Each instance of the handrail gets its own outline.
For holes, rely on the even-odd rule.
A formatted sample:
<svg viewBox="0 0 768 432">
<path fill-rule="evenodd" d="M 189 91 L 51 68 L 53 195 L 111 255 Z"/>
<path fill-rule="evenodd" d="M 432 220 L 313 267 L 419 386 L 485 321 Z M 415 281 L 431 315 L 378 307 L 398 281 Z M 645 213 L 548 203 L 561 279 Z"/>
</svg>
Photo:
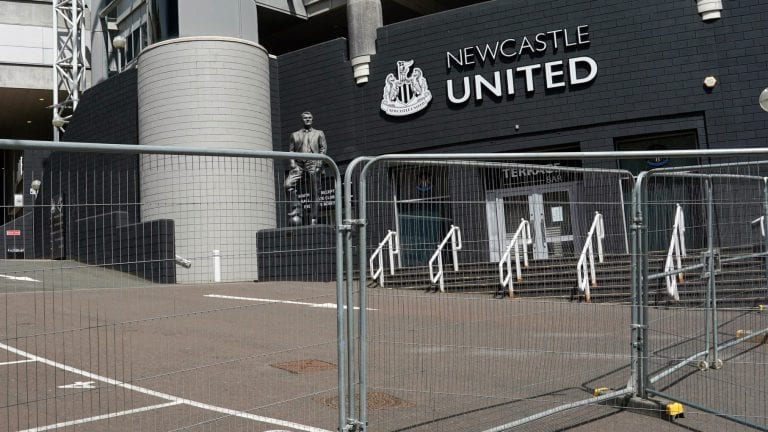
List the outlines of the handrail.
<svg viewBox="0 0 768 432">
<path fill-rule="evenodd" d="M 521 222 L 508 245 L 504 254 L 499 261 L 498 267 L 499 269 L 499 280 L 502 288 L 507 285 L 510 298 L 514 296 L 513 287 L 511 261 L 511 251 L 514 250 L 516 269 L 516 277 L 518 282 L 522 281 L 520 261 L 520 255 L 518 246 L 522 241 L 522 246 L 524 266 L 528 268 L 528 245 L 533 244 L 531 235 L 529 222 L 521 218 Z M 506 277 L 504 273 L 506 267 Z"/>
<path fill-rule="evenodd" d="M 369 267 L 372 280 L 376 280 L 378 277 L 380 286 L 384 287 L 384 264 L 382 252 L 384 247 L 388 247 L 388 251 L 390 275 L 395 275 L 394 255 L 398 255 L 400 252 L 400 243 L 399 236 L 396 231 L 388 230 L 386 235 L 372 254 L 369 260 Z M 374 264 L 374 260 L 378 257 L 378 269 L 375 269 Z"/>
<path fill-rule="evenodd" d="M 760 224 L 760 232 L 762 237 L 766 237 L 765 222 L 765 216 L 761 216 L 751 222 L 752 227 L 753 226 L 758 223 Z"/>
<path fill-rule="evenodd" d="M 442 251 L 450 239 L 451 243 L 454 271 L 458 271 L 458 250 L 462 249 L 461 231 L 459 227 L 451 225 L 449 232 L 438 246 L 436 251 L 430 259 L 429 264 L 430 279 L 432 283 L 439 283 L 440 292 L 445 292 L 444 285 Z M 433 271 L 434 265 L 433 264 L 436 259 L 437 261 L 438 271 L 436 275 Z"/>
<path fill-rule="evenodd" d="M 682 269 L 682 257 L 686 256 L 685 238 L 684 236 L 685 230 L 684 213 L 680 205 L 676 203 L 676 209 L 672 235 L 664 269 L 664 273 L 676 270 Z M 678 280 L 681 284 L 684 280 L 684 273 L 679 271 L 677 278 L 673 275 L 669 275 L 665 277 L 668 294 L 676 300 L 679 300 L 679 294 L 677 288 Z"/>
<path fill-rule="evenodd" d="M 604 222 L 602 214 L 595 211 L 595 216 L 587 235 L 586 240 L 576 267 L 577 273 L 578 289 L 585 293 L 585 298 L 587 302 L 591 302 L 590 284 L 592 288 L 597 286 L 594 254 L 593 247 L 593 241 L 597 239 L 597 247 L 599 264 L 604 262 L 603 246 L 602 242 L 605 237 Z M 587 265 L 587 259 L 589 262 L 589 268 Z"/>
</svg>

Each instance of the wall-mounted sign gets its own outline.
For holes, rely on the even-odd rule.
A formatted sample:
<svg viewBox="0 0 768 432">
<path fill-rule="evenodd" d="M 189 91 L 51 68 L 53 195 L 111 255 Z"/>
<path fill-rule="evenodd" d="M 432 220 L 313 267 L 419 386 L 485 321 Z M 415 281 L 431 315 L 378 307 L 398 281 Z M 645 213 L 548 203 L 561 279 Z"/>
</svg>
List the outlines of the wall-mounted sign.
<svg viewBox="0 0 768 432">
<path fill-rule="evenodd" d="M 528 64 L 496 71 L 453 79 L 448 79 L 446 83 L 448 101 L 453 104 L 464 104 L 471 98 L 480 101 L 486 96 L 498 98 L 515 95 L 517 87 L 524 86 L 525 93 L 531 93 L 543 85 L 546 90 L 588 84 L 597 77 L 597 62 L 589 56 L 566 58 L 559 56 L 557 60 L 540 63 Z M 524 36 L 520 39 L 510 38 L 445 52 L 447 71 L 464 71 L 501 62 L 506 64 L 528 58 L 537 58 L 549 53 L 554 54 L 560 49 L 569 49 L 584 48 L 590 44 L 588 26 L 582 25 L 572 29 L 557 29 Z"/>
<path fill-rule="evenodd" d="M 6 236 L 21 236 L 21 231 L 19 230 L 6 230 Z"/>
<path fill-rule="evenodd" d="M 514 188 L 547 185 L 579 181 L 583 181 L 583 175 L 578 172 L 568 170 L 558 169 L 558 167 L 581 167 L 580 161 L 564 161 L 560 162 L 552 161 L 530 161 L 530 163 L 506 167 L 490 168 L 485 170 L 486 186 L 487 190 Z"/>
<path fill-rule="evenodd" d="M 409 72 L 415 61 L 397 61 L 397 77 L 391 73 L 386 76 L 381 105 L 381 110 L 387 114 L 393 116 L 406 116 L 420 111 L 427 107 L 432 98 L 432 94 L 428 88 L 427 82 L 422 70 L 418 67 Z"/>
</svg>

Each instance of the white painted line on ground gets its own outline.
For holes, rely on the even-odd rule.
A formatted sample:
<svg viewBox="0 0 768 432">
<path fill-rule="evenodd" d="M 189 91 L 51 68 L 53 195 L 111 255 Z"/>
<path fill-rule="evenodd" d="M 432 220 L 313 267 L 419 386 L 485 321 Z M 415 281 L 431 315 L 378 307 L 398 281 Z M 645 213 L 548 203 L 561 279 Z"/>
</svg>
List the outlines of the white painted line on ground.
<svg viewBox="0 0 768 432">
<path fill-rule="evenodd" d="M 95 389 L 95 382 L 93 381 L 81 382 L 83 381 L 76 381 L 75 383 L 66 385 L 58 386 L 58 388 L 65 389 Z"/>
<path fill-rule="evenodd" d="M 38 282 L 42 282 L 40 281 L 29 277 L 23 276 L 24 277 L 11 276 L 0 274 L 0 278 L 2 278 L 19 281 Z"/>
<path fill-rule="evenodd" d="M 315 308 L 336 309 L 337 305 L 334 303 L 310 303 L 286 300 L 280 300 L 257 298 L 233 296 L 209 294 L 204 297 L 249 301 L 269 303 L 274 303 L 306 306 Z M 365 308 L 369 311 L 375 311 L 379 309 Z M 354 307 L 354 310 L 359 310 L 359 307 Z"/>
<path fill-rule="evenodd" d="M 207 404 L 183 398 L 137 386 L 102 376 L 66 365 L 31 354 L 0 342 L 0 348 L 20 356 L 54 367 L 95 380 L 166 400 L 180 403 L 203 409 L 237 417 L 309 432 L 332 432 L 327 430 L 283 420 L 260 416 L 241 411 L 234 410 Z"/>
<path fill-rule="evenodd" d="M 129 410 L 106 414 L 80 419 L 34 428 L 23 430 L 19 432 L 38 432 L 72 426 L 78 425 L 91 422 L 109 419 L 121 416 L 144 412 L 152 410 L 159 409 L 182 404 L 182 402 L 176 401 Z"/>
<path fill-rule="evenodd" d="M 0 363 L 0 366 L 10 365 L 24 363 L 35 362 L 35 360 L 31 360 L 27 359 L 28 360 L 23 360 L 15 361 Z"/>
</svg>

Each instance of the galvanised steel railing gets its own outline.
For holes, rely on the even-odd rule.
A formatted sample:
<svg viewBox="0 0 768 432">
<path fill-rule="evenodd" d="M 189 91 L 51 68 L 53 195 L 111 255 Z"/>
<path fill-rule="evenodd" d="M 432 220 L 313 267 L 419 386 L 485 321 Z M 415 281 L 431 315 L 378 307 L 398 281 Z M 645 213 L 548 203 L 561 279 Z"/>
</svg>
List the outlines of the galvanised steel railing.
<svg viewBox="0 0 768 432">
<path fill-rule="evenodd" d="M 677 203 L 671 239 L 665 263 L 664 272 L 669 272 L 674 270 L 678 270 L 682 268 L 682 257 L 686 257 L 685 236 L 684 238 L 685 228 L 684 213 L 681 206 Z M 679 294 L 677 288 L 678 280 L 681 284 L 684 280 L 684 273 L 679 272 L 676 277 L 672 275 L 665 276 L 666 284 L 668 294 L 676 300 L 679 300 Z"/>
<path fill-rule="evenodd" d="M 592 224 L 588 232 L 586 240 L 576 267 L 577 271 L 578 285 L 579 289 L 585 293 L 586 302 L 591 302 L 590 279 L 592 288 L 597 286 L 593 243 L 596 239 L 599 264 L 604 262 L 603 246 L 602 242 L 605 237 L 605 233 L 603 217 L 601 213 L 595 211 L 595 216 Z M 587 259 L 589 262 L 589 268 L 587 265 Z"/>
<path fill-rule="evenodd" d="M 388 247 L 389 269 L 390 276 L 395 274 L 395 261 L 394 257 L 400 253 L 400 245 L 399 236 L 396 231 L 388 230 L 387 234 L 370 257 L 369 260 L 371 280 L 378 280 L 381 287 L 384 287 L 384 270 L 383 249 Z M 375 267 L 374 262 L 378 262 L 378 268 Z"/>
<path fill-rule="evenodd" d="M 443 250 L 450 240 L 453 260 L 453 270 L 458 272 L 458 251 L 462 249 L 461 231 L 459 227 L 451 224 L 451 228 L 443 240 L 438 246 L 436 251 L 429 260 L 429 265 L 430 279 L 432 283 L 439 283 L 440 292 L 445 292 L 444 281 L 444 269 L 442 255 Z M 434 272 L 434 264 L 437 260 L 437 273 Z"/>
<path fill-rule="evenodd" d="M 759 224 L 760 231 L 761 237 L 765 237 L 766 233 L 765 232 L 765 216 L 759 216 L 761 217 L 757 218 L 750 223 L 753 227 L 758 224 Z"/>
<path fill-rule="evenodd" d="M 524 266 L 528 267 L 529 263 L 528 258 L 528 245 L 532 245 L 532 240 L 529 221 L 521 218 L 521 222 L 508 245 L 505 252 L 499 261 L 498 267 L 499 271 L 499 278 L 501 289 L 507 286 L 510 298 L 514 297 L 514 292 L 511 263 L 511 256 L 514 249 L 516 277 L 517 282 L 522 282 L 522 277 L 520 259 L 520 246 L 522 246 L 522 251 Z"/>
</svg>

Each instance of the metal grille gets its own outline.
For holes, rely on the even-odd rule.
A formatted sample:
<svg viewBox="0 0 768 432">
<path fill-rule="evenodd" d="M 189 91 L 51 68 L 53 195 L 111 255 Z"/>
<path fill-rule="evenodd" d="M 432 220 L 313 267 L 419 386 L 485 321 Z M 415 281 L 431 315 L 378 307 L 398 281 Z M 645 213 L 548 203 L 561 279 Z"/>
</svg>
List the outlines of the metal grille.
<svg viewBox="0 0 768 432">
<path fill-rule="evenodd" d="M 646 245 L 647 267 L 645 312 L 648 344 L 646 353 L 649 393 L 679 400 L 696 409 L 728 418 L 739 424 L 765 430 L 768 426 L 766 390 L 766 350 L 761 338 L 768 329 L 768 317 L 762 310 L 768 296 L 767 261 L 763 223 L 768 201 L 765 178 L 766 166 L 763 161 L 750 162 L 741 160 L 692 167 L 651 171 L 644 185 L 646 189 L 642 205 L 648 230 Z M 684 237 L 688 249 L 679 266 L 675 266 L 679 301 L 670 297 L 665 280 L 654 276 L 665 272 L 663 242 L 669 243 L 672 232 L 672 217 L 678 204 L 685 215 L 686 226 Z"/>
<path fill-rule="evenodd" d="M 735 159 L 740 150 L 721 151 L 734 158 L 685 168 L 654 170 L 636 178 L 605 158 L 648 157 L 634 153 L 522 155 L 398 156 L 356 159 L 347 170 L 346 218 L 341 217 L 340 177 L 333 161 L 319 155 L 235 150 L 210 151 L 144 146 L 21 143 L 0 141 L 1 148 L 26 152 L 20 205 L 4 205 L 4 258 L 0 262 L 0 430 L 365 430 L 464 431 L 618 429 L 766 430 L 766 302 L 768 189 L 764 162 Z M 324 169 L 293 182 L 285 159 L 304 158 L 324 161 Z M 670 401 L 683 402 L 686 417 L 674 423 L 664 419 Z M 687 158 L 718 153 L 685 152 Z M 676 232 L 678 247 L 669 248 Z"/>
<path fill-rule="evenodd" d="M 36 145 L 14 145 L 25 153 L 24 185 L 39 179 L 41 186 L 35 195 L 24 192 L 24 206 L 3 208 L 4 213 L 19 213 L 3 229 L 20 235 L 4 236 L 3 250 L 16 250 L 0 261 L 0 430 L 248 430 L 283 429 L 312 431 L 337 430 L 341 411 L 322 402 L 324 398 L 339 397 L 339 342 L 336 270 L 335 189 L 340 182 L 337 169 L 328 159 L 326 188 L 332 191 L 322 224 L 293 227 L 286 218 L 283 168 L 289 155 L 243 151 L 213 152 L 155 147 L 61 144 L 66 150 L 35 158 Z M 291 373 L 275 364 L 313 366 L 312 373 Z M 301 231 L 301 238 L 285 235 Z"/>
<path fill-rule="evenodd" d="M 368 167 L 363 183 L 368 256 L 390 230 L 399 233 L 399 249 L 393 264 L 394 276 L 385 271 L 384 284 L 370 282 L 366 291 L 367 392 L 387 392 L 413 405 L 394 414 L 369 409 L 366 415 L 372 430 L 485 430 L 556 407 L 585 400 L 598 412 L 607 409 L 590 400 L 595 387 L 621 388 L 628 381 L 630 308 L 628 242 L 624 199 L 632 193 L 633 177 L 626 171 L 598 168 L 598 161 L 559 166 L 551 162 L 521 163 L 497 158 L 485 161 L 384 161 Z M 577 286 L 577 264 L 597 211 L 605 219 L 604 260 L 596 263 L 596 282 L 592 287 L 591 305 Z M 528 267 L 522 266 L 521 279 L 514 277 L 514 298 L 500 282 L 499 261 L 523 218 L 530 224 L 532 243 L 527 245 Z M 452 226 L 461 229 L 461 249 L 454 255 L 449 242 L 442 253 L 444 294 L 431 278 L 428 263 L 437 253 L 437 246 Z"/>
<path fill-rule="evenodd" d="M 541 162 L 521 163 L 506 155 L 438 155 L 418 156 L 392 155 L 353 162 L 364 166 L 358 187 L 359 219 L 366 224 L 359 247 L 367 252 L 358 262 L 372 280 L 360 286 L 360 302 L 367 307 L 361 320 L 360 376 L 350 380 L 358 383 L 360 416 L 372 430 L 462 430 L 504 431 L 525 425 L 525 430 L 559 430 L 586 427 L 675 429 L 673 416 L 681 426 L 707 430 L 766 427 L 764 361 L 760 344 L 766 327 L 758 305 L 765 300 L 764 240 L 755 240 L 755 220 L 765 213 L 765 182 L 758 167 L 735 166 L 727 173 L 711 164 L 672 172 L 652 171 L 635 192 L 635 177 L 625 171 L 605 169 L 612 164 L 586 158 L 567 167 Z M 680 301 L 670 297 L 663 281 L 675 271 L 664 269 L 678 203 L 688 216 L 681 235 L 689 249 L 680 266 L 698 265 L 695 276 L 689 268 L 679 285 Z M 727 374 L 694 376 L 690 366 L 703 358 L 701 346 L 732 350 L 733 366 Z M 527 266 L 520 252 L 528 237 L 523 234 L 508 268 L 515 288 L 507 293 L 499 263 L 504 243 L 516 241 L 511 234 L 526 233 L 525 217 L 531 229 Z M 412 404 L 398 411 L 378 412 L 366 406 L 366 395 L 384 391 Z M 718 278 L 727 270 L 744 283 L 731 289 L 718 281 L 717 293 L 709 296 L 708 282 L 694 281 L 710 265 Z M 719 177 L 711 182 L 714 201 L 693 171 L 718 171 Z M 383 248 L 394 249 L 391 262 L 365 259 L 370 255 L 388 257 Z M 716 247 L 708 244 L 710 231 L 721 235 Z M 676 401 L 685 405 L 685 420 L 678 416 Z M 579 279 L 576 261 L 589 263 Z M 648 157 L 643 154 L 615 153 L 615 157 Z M 591 243 L 591 259 L 579 259 Z M 722 300 L 716 310 L 710 297 Z M 548 159 L 540 153 L 527 159 Z M 512 269 L 520 262 L 520 276 Z M 388 242 L 395 232 L 399 241 Z"/>
</svg>

